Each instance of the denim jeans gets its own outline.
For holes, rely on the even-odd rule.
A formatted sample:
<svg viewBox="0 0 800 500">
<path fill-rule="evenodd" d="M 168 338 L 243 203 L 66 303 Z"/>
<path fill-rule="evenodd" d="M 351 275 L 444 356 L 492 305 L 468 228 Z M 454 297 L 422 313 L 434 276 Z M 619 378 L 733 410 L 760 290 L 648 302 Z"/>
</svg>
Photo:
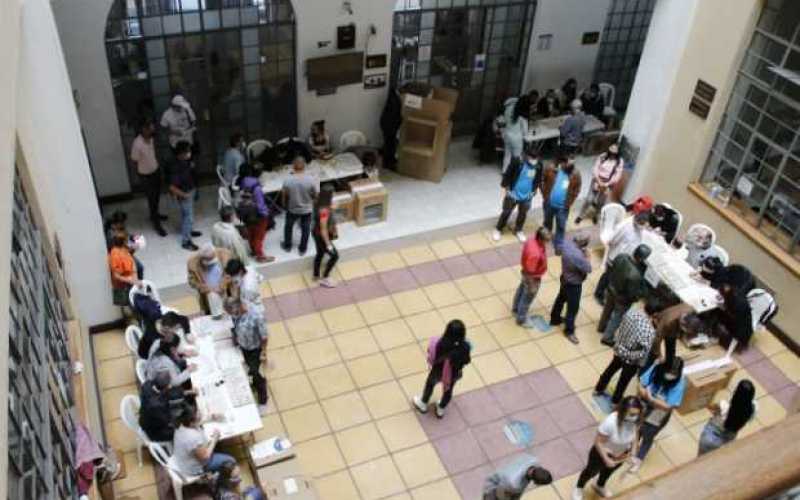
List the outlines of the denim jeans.
<svg viewBox="0 0 800 500">
<path fill-rule="evenodd" d="M 616 296 L 611 290 L 607 290 L 603 311 L 598 326 L 598 331 L 603 333 L 603 340 L 610 343 L 614 341 L 614 337 L 623 317 L 632 304 L 624 301 L 618 300 Z"/>
<path fill-rule="evenodd" d="M 551 310 L 551 323 L 561 319 L 564 306 L 566 303 L 566 315 L 564 319 L 565 323 L 564 331 L 568 335 L 574 334 L 575 326 L 575 319 L 579 310 L 580 302 L 582 291 L 582 284 L 572 284 L 561 282 L 560 289 Z"/>
<path fill-rule="evenodd" d="M 291 250 L 292 244 L 294 223 L 299 220 L 301 231 L 301 240 L 299 246 L 299 252 L 304 253 L 307 249 L 308 241 L 310 233 L 312 214 L 294 214 L 287 211 L 284 229 L 284 236 L 283 247 L 287 250 Z"/>
<path fill-rule="evenodd" d="M 512 311 L 518 324 L 523 324 L 527 319 L 529 309 L 539 289 L 542 279 L 529 277 L 523 275 L 520 284 L 515 293 L 512 307 Z"/>
<path fill-rule="evenodd" d="M 561 208 L 553 207 L 547 199 L 544 204 L 544 225 L 548 230 L 553 231 L 553 224 L 555 221 L 555 232 L 553 236 L 553 248 L 560 252 L 566 228 L 568 218 L 569 208 Z"/>
<path fill-rule="evenodd" d="M 190 242 L 192 237 L 191 233 L 193 229 L 193 214 L 194 196 L 195 190 L 188 192 L 186 198 L 178 198 L 177 201 L 179 205 L 181 216 L 181 232 L 182 242 L 185 243 Z"/>
<path fill-rule="evenodd" d="M 209 458 L 204 467 L 205 472 L 219 472 L 224 464 L 237 461 L 230 455 L 223 453 L 213 452 Z"/>
</svg>

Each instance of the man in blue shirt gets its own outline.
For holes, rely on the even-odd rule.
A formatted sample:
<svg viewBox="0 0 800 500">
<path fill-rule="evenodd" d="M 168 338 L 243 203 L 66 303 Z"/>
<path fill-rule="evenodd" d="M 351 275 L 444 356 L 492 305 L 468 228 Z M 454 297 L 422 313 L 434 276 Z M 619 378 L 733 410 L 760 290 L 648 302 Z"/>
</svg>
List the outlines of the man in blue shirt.
<svg viewBox="0 0 800 500">
<path fill-rule="evenodd" d="M 534 151 L 529 151 L 523 161 L 516 157 L 512 158 L 502 178 L 501 185 L 504 191 L 504 196 L 501 215 L 498 220 L 493 236 L 494 241 L 500 241 L 501 233 L 505 227 L 513 210 L 517 208 L 517 215 L 515 227 L 515 233 L 520 242 L 524 242 L 526 238 L 523 231 L 523 227 L 540 179 L 541 168 L 539 164 L 538 154 Z"/>
<path fill-rule="evenodd" d="M 587 249 L 589 241 L 589 235 L 581 234 L 565 240 L 562 246 L 562 272 L 559 292 L 551 310 L 550 324 L 556 326 L 565 323 L 564 332 L 568 340 L 577 345 L 579 341 L 574 333 L 575 327 L 575 319 L 579 309 L 582 292 L 582 283 L 591 272 L 592 268 Z M 567 308 L 566 318 L 562 320 L 562 311 L 566 303 Z"/>
<path fill-rule="evenodd" d="M 550 166 L 543 171 L 541 181 L 539 185 L 543 196 L 544 226 L 552 231 L 554 222 L 556 226 L 553 241 L 553 245 L 557 255 L 560 255 L 568 217 L 569 210 L 580 192 L 582 182 L 580 173 L 576 171 L 573 157 L 560 157 L 557 161 L 557 167 Z"/>
</svg>

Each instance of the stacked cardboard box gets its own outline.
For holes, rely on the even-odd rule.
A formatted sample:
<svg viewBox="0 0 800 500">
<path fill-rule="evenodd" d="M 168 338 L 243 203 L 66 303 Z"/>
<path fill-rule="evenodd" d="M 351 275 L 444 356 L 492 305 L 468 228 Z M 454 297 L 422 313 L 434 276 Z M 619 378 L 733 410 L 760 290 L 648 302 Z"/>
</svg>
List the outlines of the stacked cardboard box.
<svg viewBox="0 0 800 500">
<path fill-rule="evenodd" d="M 353 200 L 353 218 L 359 226 L 364 225 L 372 224 L 384 221 L 387 217 L 388 205 L 388 194 L 386 189 L 380 181 L 373 179 L 359 179 L 349 183 L 350 192 Z"/>
</svg>

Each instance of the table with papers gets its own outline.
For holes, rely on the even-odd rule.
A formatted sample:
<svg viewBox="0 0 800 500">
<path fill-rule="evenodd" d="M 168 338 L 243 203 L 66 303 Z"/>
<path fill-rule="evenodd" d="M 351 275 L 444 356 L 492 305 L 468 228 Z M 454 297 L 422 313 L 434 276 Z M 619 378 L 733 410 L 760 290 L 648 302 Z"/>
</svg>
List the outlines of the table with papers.
<svg viewBox="0 0 800 500">
<path fill-rule="evenodd" d="M 203 415 L 222 414 L 226 419 L 222 422 L 208 421 L 203 426 L 208 437 L 217 429 L 222 439 L 237 437 L 261 429 L 262 423 L 256 402 L 253 396 L 241 351 L 233 343 L 231 336 L 232 321 L 228 316 L 214 320 L 210 315 L 192 319 L 191 324 L 195 347 L 198 356 L 190 361 L 198 365 L 198 369 L 191 374 L 192 385 L 198 392 L 197 401 L 198 407 Z"/>
<path fill-rule="evenodd" d="M 563 115 L 557 117 L 545 118 L 529 122 L 529 132 L 524 141 L 530 143 L 539 143 L 546 140 L 558 138 L 560 135 L 560 128 L 569 115 Z M 583 129 L 584 135 L 605 129 L 605 124 L 594 116 L 586 114 L 585 117 L 586 121 Z"/>
<path fill-rule="evenodd" d="M 307 164 L 305 172 L 317 178 L 320 182 L 324 182 L 339 179 L 356 176 L 363 174 L 364 168 L 363 164 L 357 156 L 353 153 L 341 153 L 328 160 L 322 160 L 316 159 Z M 276 192 L 281 190 L 285 181 L 291 175 L 292 169 L 292 165 L 286 165 L 271 171 L 264 171 L 259 179 L 262 189 L 265 193 L 272 192 Z"/>
</svg>

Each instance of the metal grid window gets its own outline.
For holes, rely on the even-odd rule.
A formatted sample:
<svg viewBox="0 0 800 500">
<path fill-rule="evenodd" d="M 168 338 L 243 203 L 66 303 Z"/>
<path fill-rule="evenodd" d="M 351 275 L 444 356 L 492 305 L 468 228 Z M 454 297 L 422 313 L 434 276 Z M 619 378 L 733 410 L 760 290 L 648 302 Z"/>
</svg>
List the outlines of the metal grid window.
<svg viewBox="0 0 800 500">
<path fill-rule="evenodd" d="M 482 121 L 495 115 L 499 106 L 507 97 L 520 94 L 537 0 L 397 0 L 394 17 L 391 80 L 394 87 L 415 81 L 454 88 L 459 91 L 459 100 L 453 117 L 455 135 L 474 134 Z"/>
<path fill-rule="evenodd" d="M 296 29 L 294 13 L 289 0 L 114 0 L 108 18 L 106 32 L 106 48 L 123 145 L 127 153 L 137 132 L 138 123 L 145 118 L 153 118 L 157 124 L 173 93 L 182 92 L 191 103 L 196 114 L 201 155 L 197 163 L 202 173 L 214 175 L 213 167 L 220 161 L 232 133 L 243 132 L 249 139 L 264 138 L 274 141 L 283 137 L 296 135 Z M 167 142 L 159 137 L 159 158 L 170 158 Z M 131 183 L 136 184 L 136 176 L 130 164 Z"/>
<path fill-rule="evenodd" d="M 594 81 L 608 83 L 615 86 L 614 107 L 621 112 L 626 109 L 652 16 L 655 0 L 612 0 L 602 35 L 594 72 Z"/>
<path fill-rule="evenodd" d="M 37 499 L 76 499 L 75 457 L 71 439 L 75 433 L 71 409 L 74 403 L 71 382 L 72 369 L 69 354 L 64 309 L 43 249 L 42 235 L 34 222 L 30 206 L 17 173 L 14 186 L 11 256 L 9 342 L 8 373 L 9 386 L 8 403 L 8 499 L 20 500 Z"/>
<path fill-rule="evenodd" d="M 800 249 L 797 244 L 800 236 L 800 128 L 800 3 L 792 0 L 769 0 L 764 8 L 750 44 L 738 73 L 738 77 L 709 156 L 702 180 L 709 189 L 749 222 L 795 257 L 800 259 Z"/>
</svg>

